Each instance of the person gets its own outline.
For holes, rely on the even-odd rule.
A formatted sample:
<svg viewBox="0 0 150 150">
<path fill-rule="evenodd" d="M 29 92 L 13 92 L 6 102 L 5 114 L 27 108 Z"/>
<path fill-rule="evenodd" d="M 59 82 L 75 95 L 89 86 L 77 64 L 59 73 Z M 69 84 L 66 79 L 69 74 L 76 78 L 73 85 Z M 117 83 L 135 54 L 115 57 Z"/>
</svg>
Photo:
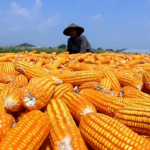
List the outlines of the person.
<svg viewBox="0 0 150 150">
<path fill-rule="evenodd" d="M 70 37 L 68 40 L 67 47 L 67 51 L 70 53 L 68 54 L 83 53 L 90 52 L 94 53 L 93 52 L 92 48 L 85 35 L 81 34 L 84 32 L 84 28 L 77 25 L 73 23 L 71 24 L 65 29 L 64 28 L 63 34 L 67 36 L 71 36 Z"/>
</svg>

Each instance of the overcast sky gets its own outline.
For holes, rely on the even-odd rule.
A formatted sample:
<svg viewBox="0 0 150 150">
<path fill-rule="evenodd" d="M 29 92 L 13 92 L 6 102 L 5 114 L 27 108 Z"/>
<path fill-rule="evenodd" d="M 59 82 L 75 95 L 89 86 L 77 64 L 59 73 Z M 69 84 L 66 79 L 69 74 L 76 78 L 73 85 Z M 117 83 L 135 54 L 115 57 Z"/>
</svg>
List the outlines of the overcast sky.
<svg viewBox="0 0 150 150">
<path fill-rule="evenodd" d="M 85 30 L 84 34 L 87 38 L 93 48 L 97 48 L 100 47 L 104 49 L 121 49 L 125 48 L 130 49 L 136 49 L 139 51 L 141 49 L 150 51 L 150 0 L 77 0 L 73 1 L 69 0 L 0 0 L 0 46 L 5 46 L 16 45 L 24 43 L 32 44 L 36 46 L 56 47 L 61 44 L 67 44 L 68 36 L 63 35 L 63 30 L 72 23 L 82 26 Z"/>
</svg>

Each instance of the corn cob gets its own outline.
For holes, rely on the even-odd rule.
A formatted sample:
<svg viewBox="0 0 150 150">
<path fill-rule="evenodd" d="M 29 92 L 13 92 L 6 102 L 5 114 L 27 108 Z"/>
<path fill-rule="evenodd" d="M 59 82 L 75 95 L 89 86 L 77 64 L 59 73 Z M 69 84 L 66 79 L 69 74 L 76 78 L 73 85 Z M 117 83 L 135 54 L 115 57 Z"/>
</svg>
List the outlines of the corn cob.
<svg viewBox="0 0 150 150">
<path fill-rule="evenodd" d="M 69 64 L 69 67 L 75 71 L 80 71 L 89 70 L 93 70 L 93 68 L 90 68 L 92 67 L 87 64 L 83 62 L 81 63 L 73 63 Z"/>
<path fill-rule="evenodd" d="M 23 106 L 20 99 L 20 95 L 22 91 L 21 90 L 23 89 L 19 88 L 17 88 L 15 89 L 7 95 L 6 99 L 4 101 L 4 105 L 7 111 L 8 110 L 11 112 L 17 112 L 22 110 L 23 108 Z"/>
<path fill-rule="evenodd" d="M 47 72 L 40 68 L 35 65 L 31 65 L 31 64 L 27 62 L 22 62 L 24 61 L 20 62 L 18 61 L 16 62 L 15 63 L 15 69 L 20 72 L 24 74 L 25 74 L 26 77 L 30 79 L 34 77 L 41 77 L 46 76 L 50 78 L 50 79 L 55 81 L 55 82 L 59 84 L 63 82 L 59 79 L 47 73 Z"/>
<path fill-rule="evenodd" d="M 58 76 L 59 80 L 60 79 L 65 83 L 71 83 L 73 85 L 80 85 L 84 83 L 84 82 L 95 81 L 99 82 L 103 77 L 103 73 L 99 71 L 75 71 L 77 72 L 73 72 L 63 73 L 59 75 Z"/>
<path fill-rule="evenodd" d="M 25 109 L 22 110 L 18 112 L 16 112 L 16 117 L 15 115 L 16 121 L 17 122 L 25 115 L 30 112 L 29 110 Z"/>
<path fill-rule="evenodd" d="M 56 88 L 56 83 L 47 77 L 39 77 L 35 78 L 32 78 L 27 86 L 23 87 L 21 92 L 20 94 L 20 98 L 23 106 L 27 109 L 31 111 L 32 110 L 39 109 L 37 110 L 41 109 L 47 105 L 54 92 L 55 86 Z"/>
<path fill-rule="evenodd" d="M 136 107 L 130 106 L 132 107 L 126 107 L 119 110 L 115 113 L 114 118 L 118 120 L 139 134 L 146 135 L 150 135 L 150 109 L 149 107 L 145 107 L 139 106 L 141 107 Z"/>
<path fill-rule="evenodd" d="M 0 92 L 1 92 L 3 88 L 6 84 L 2 83 L 0 83 Z"/>
<path fill-rule="evenodd" d="M 8 83 L 13 81 L 13 80 L 10 76 L 10 75 L 5 72 L 4 73 L 1 69 L 0 74 L 0 82 L 3 83 Z"/>
<path fill-rule="evenodd" d="M 30 149 L 38 150 L 42 144 L 44 140 L 45 140 L 49 133 L 50 120 L 48 116 L 38 110 L 33 110 L 27 114 L 16 124 L 14 128 L 11 129 L 9 133 L 8 133 L 0 144 L 0 149 L 3 150 L 32 150 Z"/>
<path fill-rule="evenodd" d="M 93 56 L 97 59 L 95 60 L 100 60 L 101 64 L 109 64 L 110 62 L 110 58 L 102 56 L 101 54 L 97 54 Z"/>
<path fill-rule="evenodd" d="M 58 99 L 55 98 L 54 100 L 53 98 L 47 106 L 47 111 L 50 118 L 51 123 L 50 128 L 50 139 L 52 146 L 53 150 L 68 149 L 80 149 L 87 150 L 87 148 L 77 127 L 66 105 L 62 100 Z"/>
<path fill-rule="evenodd" d="M 143 73 L 143 81 L 147 89 L 150 90 L 150 71 L 145 71 L 147 72 Z"/>
<path fill-rule="evenodd" d="M 61 64 L 60 60 L 58 59 L 56 59 L 54 60 L 52 65 L 54 69 L 57 69 Z"/>
<path fill-rule="evenodd" d="M 17 73 L 15 69 L 14 63 L 10 62 L 6 62 L 8 63 L 5 63 L 2 69 L 3 71 L 10 75 L 11 75 L 12 78 L 16 78 L 14 77 L 18 74 Z"/>
<path fill-rule="evenodd" d="M 108 93 L 110 92 L 112 86 L 111 81 L 109 78 L 103 78 L 100 83 L 103 88 L 102 91 Z"/>
<path fill-rule="evenodd" d="M 50 74 L 56 76 L 56 77 L 60 74 L 67 72 L 70 72 L 68 70 L 56 69 L 54 70 L 50 70 Z"/>
<path fill-rule="evenodd" d="M 109 70 L 107 70 L 103 72 L 106 78 L 110 79 L 111 81 L 111 85 L 112 91 L 118 91 L 118 93 L 116 92 L 118 96 L 121 88 L 121 86 L 118 80 L 115 76 L 113 72 Z"/>
<path fill-rule="evenodd" d="M 129 76 L 131 75 L 127 76 L 124 76 L 119 78 L 119 81 L 122 86 L 131 86 L 139 90 L 142 90 L 143 88 L 143 81 L 138 79 L 133 76 Z"/>
<path fill-rule="evenodd" d="M 99 82 L 91 81 L 93 82 L 86 82 L 82 84 L 78 87 L 79 89 L 80 90 L 90 88 L 96 90 L 102 90 L 103 87 L 102 86 Z"/>
<path fill-rule="evenodd" d="M 0 62 L 5 62 L 9 59 L 8 58 L 7 56 L 3 56 L 1 57 L 0 58 Z"/>
<path fill-rule="evenodd" d="M 122 103 L 124 99 L 119 97 L 116 97 L 106 94 L 102 92 L 90 89 L 84 89 L 80 91 L 80 95 L 84 97 L 92 103 L 96 108 L 96 110 L 101 112 L 110 116 L 113 116 L 115 111 L 117 110 L 129 104 Z"/>
<path fill-rule="evenodd" d="M 73 92 L 68 92 L 64 94 L 61 98 L 65 103 L 68 107 L 73 117 L 79 122 L 82 116 L 86 115 L 87 114 L 92 112 L 96 112 L 96 109 L 94 105 L 90 102 L 80 95 Z"/>
<path fill-rule="evenodd" d="M 150 142 L 150 136 L 142 135 L 141 136 L 149 140 Z"/>
<path fill-rule="evenodd" d="M 35 65 L 31 64 L 30 63 L 21 61 L 20 63 L 20 61 L 16 61 L 15 64 L 15 69 L 21 73 L 25 74 L 25 76 L 26 76 L 30 79 L 33 77 L 37 77 L 48 76 L 50 75 Z"/>
<path fill-rule="evenodd" d="M 122 97 L 133 98 L 140 99 L 144 99 L 145 101 L 146 103 L 146 101 L 149 102 L 150 102 L 150 95 L 147 94 L 134 88 L 130 86 L 126 86 L 122 88 L 122 94 L 121 92 Z"/>
<path fill-rule="evenodd" d="M 3 88 L 0 94 L 0 97 L 3 102 L 4 102 L 9 93 L 13 91 L 13 90 L 17 88 L 17 85 L 13 83 L 8 83 L 10 84 L 6 84 Z"/>
<path fill-rule="evenodd" d="M 104 149 L 113 150 L 142 150 L 149 150 L 150 148 L 150 143 L 147 139 L 140 136 L 124 125 L 118 121 L 106 115 L 98 113 L 90 113 L 92 114 L 88 114 L 83 117 L 80 122 L 79 128 L 84 139 L 93 149 L 98 150 L 106 150 Z"/>
<path fill-rule="evenodd" d="M 137 60 L 135 59 L 140 59 L 140 60 L 144 58 L 144 55 L 142 54 L 136 54 L 138 55 L 134 54 L 132 55 L 133 59 Z"/>
<path fill-rule="evenodd" d="M 140 80 L 144 80 L 142 78 L 142 73 L 136 72 L 138 73 L 134 73 L 133 76 L 138 79 Z"/>
<path fill-rule="evenodd" d="M 0 102 L 0 113 L 5 113 L 6 111 L 4 105 L 4 103 L 1 99 Z"/>
<path fill-rule="evenodd" d="M 42 60 L 38 60 L 35 65 L 39 67 L 41 67 L 43 65 L 43 61 Z"/>
<path fill-rule="evenodd" d="M 9 114 L 5 113 L 0 113 L 0 143 L 2 140 L 11 129 L 11 127 L 12 129 L 15 124 L 15 120 L 13 116 Z"/>
<path fill-rule="evenodd" d="M 78 57 L 76 57 L 79 62 L 83 62 L 88 56 L 88 54 L 86 53 L 84 54 L 79 54 Z"/>
<path fill-rule="evenodd" d="M 127 64 L 130 66 L 133 66 L 139 64 L 144 64 L 146 62 L 142 60 L 129 60 L 128 62 L 127 60 Z"/>
<path fill-rule="evenodd" d="M 61 98 L 62 95 L 67 92 L 72 91 L 73 91 L 73 87 L 72 84 L 66 83 L 58 85 L 57 85 L 54 91 L 53 97 L 57 98 Z"/>
<path fill-rule="evenodd" d="M 17 76 L 16 77 L 13 82 L 18 86 L 16 87 L 22 87 L 27 85 L 28 83 L 28 79 L 26 78 L 27 77 L 22 74 L 20 74 Z"/>
<path fill-rule="evenodd" d="M 47 137 L 43 143 L 39 150 L 53 150 L 50 143 L 49 137 Z"/>
<path fill-rule="evenodd" d="M 150 63 L 146 63 L 142 64 L 134 65 L 133 68 L 135 68 L 139 70 L 141 70 L 150 71 L 150 66 L 149 68 Z"/>
</svg>

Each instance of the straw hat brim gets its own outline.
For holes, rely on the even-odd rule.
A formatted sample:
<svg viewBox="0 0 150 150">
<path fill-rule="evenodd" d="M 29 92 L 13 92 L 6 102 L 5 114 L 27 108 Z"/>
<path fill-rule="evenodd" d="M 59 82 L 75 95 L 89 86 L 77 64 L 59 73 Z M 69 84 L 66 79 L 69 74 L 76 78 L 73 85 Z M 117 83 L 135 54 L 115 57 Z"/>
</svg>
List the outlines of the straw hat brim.
<svg viewBox="0 0 150 150">
<path fill-rule="evenodd" d="M 76 29 L 81 33 L 85 32 L 84 31 L 84 28 L 77 25 L 73 23 L 71 24 L 65 29 L 64 28 L 63 34 L 67 36 L 70 36 L 70 28 L 75 28 Z"/>
</svg>

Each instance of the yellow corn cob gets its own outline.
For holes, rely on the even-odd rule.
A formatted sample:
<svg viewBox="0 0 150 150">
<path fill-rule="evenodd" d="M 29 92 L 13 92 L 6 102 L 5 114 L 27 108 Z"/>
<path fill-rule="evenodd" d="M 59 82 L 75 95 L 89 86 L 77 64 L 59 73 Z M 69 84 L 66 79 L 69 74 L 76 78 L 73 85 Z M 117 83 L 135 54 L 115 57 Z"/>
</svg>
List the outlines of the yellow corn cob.
<svg viewBox="0 0 150 150">
<path fill-rule="evenodd" d="M 142 99 L 136 98 L 137 99 L 133 98 L 123 98 L 123 101 L 122 102 L 125 106 L 126 104 L 126 108 L 128 106 L 141 107 L 145 107 L 150 108 L 150 100 L 148 99 L 144 99 L 140 98 Z"/>
<path fill-rule="evenodd" d="M 118 121 L 106 115 L 98 113 L 90 113 L 92 114 L 88 114 L 83 117 L 80 122 L 79 128 L 83 137 L 88 144 L 95 150 L 106 150 L 104 149 L 113 150 L 149 150 L 150 148 L 150 144 L 149 140 L 140 136 L 124 125 Z"/>
<path fill-rule="evenodd" d="M 80 71 L 89 70 L 93 70 L 93 68 L 87 64 L 83 62 L 81 63 L 73 63 L 69 64 L 69 67 L 75 71 Z"/>
<path fill-rule="evenodd" d="M 58 99 L 52 99 L 48 105 L 47 106 L 47 111 L 50 118 L 51 123 L 50 128 L 50 139 L 52 146 L 53 150 L 67 149 L 67 150 L 71 149 L 87 150 L 87 148 L 77 127 L 66 105 L 62 100 Z"/>
<path fill-rule="evenodd" d="M 35 77 L 48 76 L 48 74 L 44 71 L 35 65 L 28 63 L 30 62 L 20 61 L 16 61 L 15 64 L 15 69 L 21 73 L 25 74 L 29 79 L 33 77 Z"/>
<path fill-rule="evenodd" d="M 49 137 L 47 137 L 43 143 L 39 150 L 53 150 L 50 143 Z"/>
<path fill-rule="evenodd" d="M 112 86 L 111 81 L 109 78 L 103 78 L 100 83 L 103 88 L 102 91 L 107 93 L 110 92 Z"/>
<path fill-rule="evenodd" d="M 82 84 L 79 86 L 79 90 L 90 88 L 96 90 L 102 90 L 103 87 L 102 86 L 99 82 L 91 81 L 93 82 L 86 82 Z"/>
<path fill-rule="evenodd" d="M 15 69 L 20 72 L 24 74 L 25 74 L 26 77 L 30 79 L 34 77 L 41 77 L 46 76 L 50 78 L 59 84 L 63 82 L 59 79 L 49 74 L 41 68 L 38 67 L 38 66 L 30 64 L 31 63 L 20 61 L 22 62 L 17 61 L 16 63 L 15 61 Z"/>
<path fill-rule="evenodd" d="M 73 91 L 73 87 L 72 84 L 66 83 L 58 85 L 57 85 L 54 91 L 53 97 L 57 98 L 61 98 L 62 95 L 67 92 L 72 91 Z"/>
<path fill-rule="evenodd" d="M 88 56 L 88 54 L 86 53 L 82 54 L 77 54 L 79 55 L 75 58 L 80 62 L 83 62 Z"/>
<path fill-rule="evenodd" d="M 52 66 L 55 70 L 56 69 L 61 65 L 61 63 L 59 59 L 55 59 L 53 62 Z"/>
<path fill-rule="evenodd" d="M 0 91 L 2 91 L 3 87 L 7 84 L 1 83 L 0 83 Z"/>
<path fill-rule="evenodd" d="M 100 60 L 101 64 L 109 64 L 110 62 L 110 58 L 102 56 L 101 54 L 96 54 L 93 56 L 97 59 L 95 60 Z"/>
<path fill-rule="evenodd" d="M 5 98 L 4 103 L 6 110 L 9 110 L 11 112 L 17 112 L 22 110 L 23 108 L 23 106 L 20 99 L 20 95 L 22 91 L 21 90 L 23 89 L 19 88 L 16 88 L 18 89 L 15 89 L 7 95 L 6 100 Z"/>
<path fill-rule="evenodd" d="M 40 60 L 38 60 L 35 65 L 39 67 L 41 67 L 42 66 L 44 61 Z"/>
<path fill-rule="evenodd" d="M 6 62 L 8 59 L 8 57 L 6 56 L 1 56 L 0 58 L 0 62 Z"/>
<path fill-rule="evenodd" d="M 139 64 L 144 64 L 146 62 L 142 60 L 130 60 L 126 62 L 128 63 L 127 64 L 131 66 Z"/>
<path fill-rule="evenodd" d="M 129 76 L 127 75 L 132 76 L 133 76 L 134 73 L 137 73 L 137 71 L 135 71 L 132 69 L 133 70 L 129 69 L 122 69 L 118 71 L 114 71 L 114 73 L 117 79 L 120 80 L 118 79 L 124 76 Z"/>
<path fill-rule="evenodd" d="M 146 107 L 141 107 L 143 106 L 137 107 L 128 107 L 130 106 L 123 108 L 119 110 L 115 113 L 114 118 L 118 120 L 130 128 L 134 131 L 140 134 L 145 135 L 150 135 L 150 108 Z"/>
<path fill-rule="evenodd" d="M 132 54 L 133 59 L 136 59 L 134 60 L 139 59 L 141 60 L 144 56 L 142 55 L 144 54 L 139 54 L 135 55 L 137 54 Z"/>
<path fill-rule="evenodd" d="M 50 70 L 56 70 L 57 68 L 56 69 L 53 65 L 52 67 L 52 64 L 46 64 L 45 67 Z"/>
<path fill-rule="evenodd" d="M 118 91 L 118 94 L 116 95 L 119 95 L 121 87 L 121 86 L 118 80 L 115 76 L 113 72 L 109 70 L 107 70 L 103 72 L 106 77 L 107 78 L 111 80 L 111 85 L 112 91 Z"/>
<path fill-rule="evenodd" d="M 8 83 L 13 81 L 13 80 L 10 75 L 5 72 L 4 73 L 1 69 L 0 71 L 0 82 L 3 83 Z"/>
<path fill-rule="evenodd" d="M 16 87 L 22 87 L 27 85 L 28 83 L 28 79 L 26 78 L 27 77 L 22 74 L 20 74 L 17 76 L 16 77 L 13 82 L 18 86 Z"/>
<path fill-rule="evenodd" d="M 5 63 L 2 69 L 2 70 L 8 74 L 10 74 L 16 76 L 17 74 L 16 70 L 15 69 L 14 63 L 10 62 L 6 62 L 8 63 Z"/>
<path fill-rule="evenodd" d="M 56 83 L 47 77 L 39 77 L 35 78 L 32 78 L 27 86 L 23 87 L 21 92 L 20 95 L 21 102 L 24 107 L 29 110 L 41 109 L 47 105 L 54 92 L 55 86 L 56 88 Z"/>
<path fill-rule="evenodd" d="M 61 98 L 65 103 L 68 107 L 73 117 L 79 122 L 82 116 L 86 115 L 87 114 L 92 112 L 96 112 L 96 109 L 94 105 L 90 102 L 80 95 L 73 92 L 68 92 L 64 94 Z"/>
<path fill-rule="evenodd" d="M 1 100 L 4 102 L 9 93 L 13 91 L 13 90 L 17 88 L 16 84 L 12 83 L 8 83 L 10 84 L 6 84 L 3 88 L 0 94 Z"/>
<path fill-rule="evenodd" d="M 133 68 L 135 68 L 139 70 L 141 70 L 150 71 L 150 66 L 149 68 L 150 64 L 150 63 L 146 63 L 142 64 L 134 65 Z"/>
<path fill-rule="evenodd" d="M 143 81 L 138 79 L 133 76 L 129 76 L 131 75 L 127 76 L 124 76 L 119 78 L 119 81 L 122 86 L 131 86 L 139 90 L 142 90 L 143 88 Z"/>
<path fill-rule="evenodd" d="M 25 115 L 31 111 L 28 111 L 30 110 L 24 109 L 16 113 L 15 119 L 16 117 L 16 122 L 17 122 Z"/>
<path fill-rule="evenodd" d="M 4 103 L 1 99 L 0 102 L 0 113 L 5 113 L 6 111 L 4 105 Z"/>
<path fill-rule="evenodd" d="M 150 71 L 145 71 L 147 72 L 143 73 L 143 81 L 147 89 L 150 90 Z"/>
<path fill-rule="evenodd" d="M 56 77 L 60 74 L 67 72 L 70 72 L 68 70 L 56 69 L 54 70 L 50 70 L 50 74 L 56 76 Z"/>
<path fill-rule="evenodd" d="M 133 76 L 138 79 L 140 80 L 144 80 L 142 78 L 142 73 L 136 72 L 138 73 L 134 73 Z"/>
<path fill-rule="evenodd" d="M 20 120 L 15 126 L 15 127 L 11 129 L 9 133 L 8 133 L 0 144 L 0 149 L 3 150 L 38 150 L 48 135 L 49 133 L 50 120 L 48 116 L 38 110 L 33 110 L 27 114 L 22 118 Z"/>
<path fill-rule="evenodd" d="M 97 111 L 99 111 L 103 113 L 110 115 L 108 116 L 113 116 L 115 111 L 127 105 L 123 103 L 123 98 L 112 96 L 99 91 L 94 90 L 90 89 L 84 89 L 80 91 L 80 95 L 84 97 L 88 100 L 96 107 Z"/>
<path fill-rule="evenodd" d="M 149 102 L 150 102 L 150 95 L 136 89 L 130 86 L 126 86 L 122 88 L 122 97 L 132 98 L 141 99 L 145 99 L 145 103 L 146 101 Z"/>
<path fill-rule="evenodd" d="M 55 56 L 60 58 L 64 57 L 69 57 L 69 52 L 67 51 L 60 53 Z"/>
<path fill-rule="evenodd" d="M 73 85 L 80 85 L 84 83 L 84 82 L 95 81 L 99 82 L 103 77 L 103 73 L 99 71 L 76 71 L 74 72 L 63 73 L 59 75 L 58 76 L 59 80 L 60 79 L 65 83 L 71 83 Z"/>
<path fill-rule="evenodd" d="M 0 113 L 0 143 L 2 140 L 11 129 L 11 127 L 12 129 L 15 124 L 15 120 L 13 116 L 9 114 L 5 113 Z"/>
</svg>

